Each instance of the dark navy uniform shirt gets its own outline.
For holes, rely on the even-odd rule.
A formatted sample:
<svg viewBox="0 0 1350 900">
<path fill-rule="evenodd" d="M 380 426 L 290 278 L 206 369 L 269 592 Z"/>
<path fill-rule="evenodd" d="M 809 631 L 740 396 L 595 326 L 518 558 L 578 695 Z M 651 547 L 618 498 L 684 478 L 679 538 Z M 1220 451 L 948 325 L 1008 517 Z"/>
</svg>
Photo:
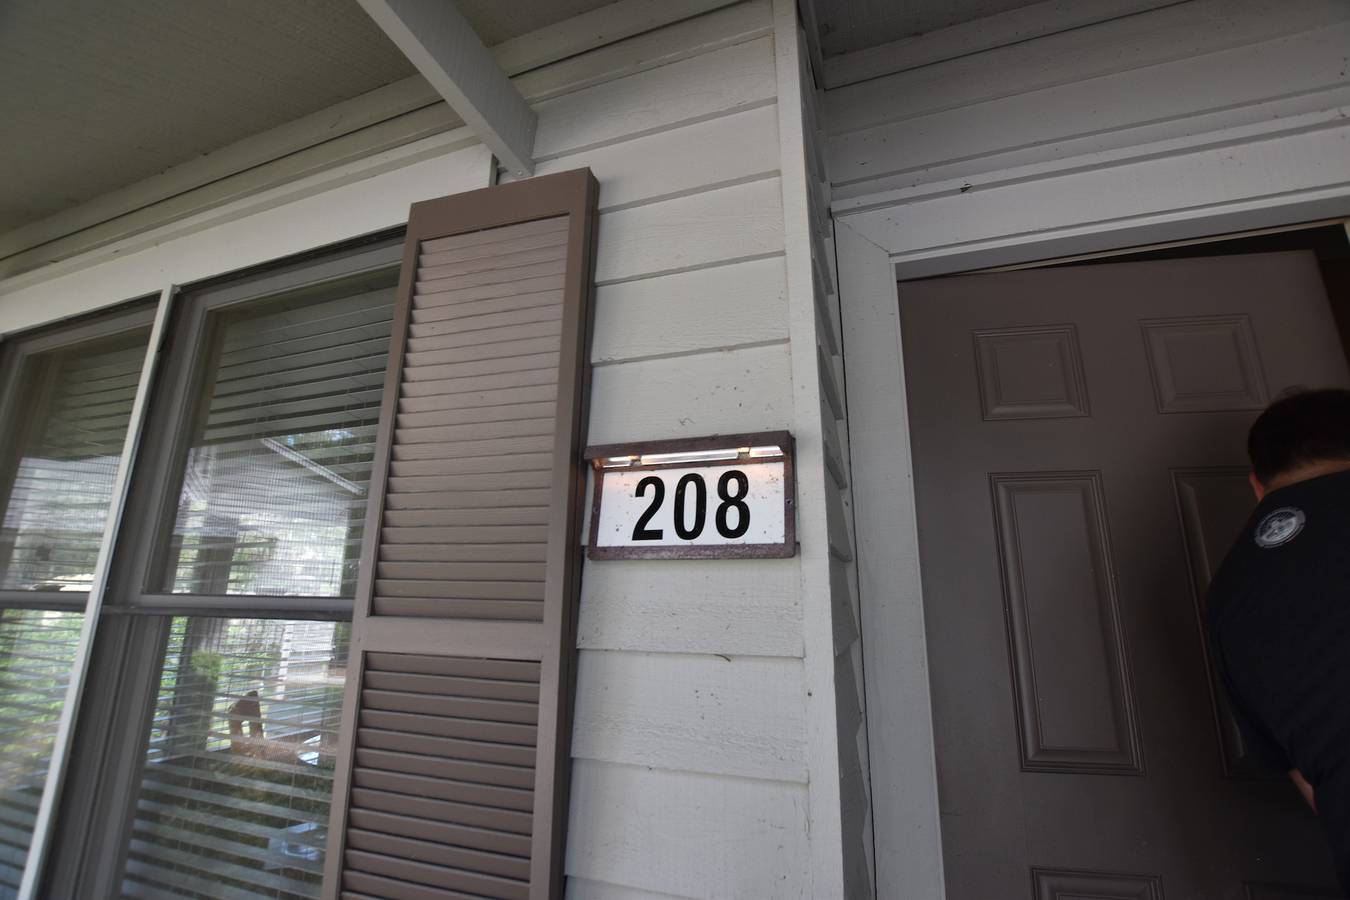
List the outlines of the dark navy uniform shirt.
<svg viewBox="0 0 1350 900">
<path fill-rule="evenodd" d="M 1207 629 L 1213 656 L 1231 701 L 1248 752 L 1267 766 L 1286 771 L 1297 768 L 1314 788 L 1318 812 L 1332 844 L 1343 888 L 1350 893 L 1350 470 L 1303 481 L 1269 493 L 1259 505 L 1211 583 L 1207 608 Z"/>
</svg>

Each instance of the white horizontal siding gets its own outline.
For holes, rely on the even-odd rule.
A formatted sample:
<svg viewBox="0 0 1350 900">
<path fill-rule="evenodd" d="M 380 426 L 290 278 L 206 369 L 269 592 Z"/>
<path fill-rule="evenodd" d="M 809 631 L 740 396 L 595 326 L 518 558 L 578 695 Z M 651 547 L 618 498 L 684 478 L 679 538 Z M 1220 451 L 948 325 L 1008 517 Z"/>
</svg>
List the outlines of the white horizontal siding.
<svg viewBox="0 0 1350 900">
<path fill-rule="evenodd" d="M 828 92 L 829 165 L 836 216 L 893 255 L 907 277 L 1175 239 L 1345 215 L 1350 191 L 1350 75 L 1344 62 L 1350 41 L 1350 4 L 1333 0 L 1274 5 L 1260 0 L 1194 0 L 927 66 Z"/>
<path fill-rule="evenodd" d="M 829 142 L 829 167 L 838 192 L 844 197 L 857 192 L 856 182 L 896 186 L 984 172 L 1053 158 L 1110 150 L 1197 133 L 1218 131 L 1318 109 L 1343 99 L 1337 91 L 1346 87 L 1344 48 L 1350 45 L 1350 9 L 1346 8 L 1347 22 L 1257 43 L 1085 78 L 1012 95 L 963 102 L 958 106 L 901 117 L 873 127 L 833 134 Z M 838 98 L 840 116 L 856 107 L 859 98 Z M 910 86 L 895 85 L 903 97 Z"/>
<path fill-rule="evenodd" d="M 583 879 L 690 898 L 759 900 L 809 897 L 808 866 L 807 791 L 802 785 L 770 781 L 682 773 L 579 759 L 574 765 L 571 808 L 566 855 L 568 874 Z"/>
<path fill-rule="evenodd" d="M 833 628 L 834 648 L 836 655 L 848 652 L 850 648 L 861 636 L 855 598 L 851 589 L 850 568 L 847 563 L 833 556 L 830 560 L 830 578 L 832 599 L 834 604 Z"/>
<path fill-rule="evenodd" d="M 774 100 L 772 41 L 767 37 L 728 47 L 550 100 L 537 105 L 538 119 L 534 154 L 540 161 L 659 131 Z"/>
<path fill-rule="evenodd" d="M 790 354 L 785 344 L 728 351 L 716 351 L 690 356 L 651 360 L 598 367 L 593 372 L 589 441 L 595 444 L 785 429 L 792 428 L 793 417 Z"/>
<path fill-rule="evenodd" d="M 616 143 L 578 154 L 570 154 L 537 163 L 536 176 L 588 166 L 600 183 L 599 206 L 602 212 L 653 200 L 671 198 L 713 187 L 766 177 L 778 171 L 776 107 L 770 101 L 763 106 Z"/>
<path fill-rule="evenodd" d="M 579 653 L 572 753 L 577 758 L 697 772 L 806 783 L 802 662 L 798 659 L 690 655 L 588 650 Z"/>
<path fill-rule="evenodd" d="M 578 631 L 578 646 L 584 650 L 647 650 L 719 655 L 797 657 L 802 656 L 802 626 L 798 566 L 794 560 L 758 560 L 604 561 L 588 562 L 583 578 Z"/>
<path fill-rule="evenodd" d="M 601 215 L 595 281 L 599 284 L 691 269 L 746 258 L 781 253 L 783 245 L 783 215 L 779 180 L 775 177 Z"/>
<path fill-rule="evenodd" d="M 953 109 L 1048 88 L 1264 42 L 1342 22 L 1346 15 L 1341 0 L 1303 0 L 1299 3 L 1274 5 L 1266 0 L 1191 0 L 1163 8 L 1017 43 L 827 92 L 826 127 L 830 134 L 839 134 L 946 109 Z M 1158 98 L 1138 98 L 1143 102 L 1156 102 Z"/>
<path fill-rule="evenodd" d="M 757 0 L 716 13 L 735 25 L 731 43 L 689 22 L 603 51 L 621 58 L 666 53 L 674 61 L 539 103 L 538 173 L 589 166 L 601 183 L 588 443 L 595 444 L 793 427 L 777 95 L 769 1 Z M 793 560 L 587 561 L 583 574 L 573 741 L 574 771 L 567 850 L 568 895 L 575 898 L 786 897 L 809 895 L 805 783 L 808 779 L 800 563 Z M 698 54 L 681 49 L 683 41 L 701 42 Z"/>
<path fill-rule="evenodd" d="M 1324 127 L 1259 138 L 1248 143 L 1191 149 L 1118 163 L 1105 159 L 1099 168 L 1090 167 L 1038 177 L 1031 173 L 967 194 L 947 190 L 889 207 L 846 217 L 860 233 L 908 265 L 907 275 L 915 277 L 944 270 L 944 258 L 977 251 L 964 259 L 965 268 L 1114 248 L 1345 215 L 1350 191 L 1350 125 L 1342 112 L 1330 112 Z M 1290 217 L 1277 212 L 1294 199 L 1301 204 Z M 1054 251 L 1038 252 L 1037 245 L 1057 240 Z"/>
<path fill-rule="evenodd" d="M 568 879 L 565 894 L 566 900 L 686 900 L 677 895 L 665 893 L 658 893 L 597 881 L 573 877 Z"/>
<path fill-rule="evenodd" d="M 984 51 L 1172 4 L 1177 0 L 1095 0 L 1091 3 L 1066 4 L 1059 0 L 1041 0 L 998 13 L 858 51 L 832 57 L 824 62 L 824 87 L 831 89 L 978 53 Z"/>
<path fill-rule="evenodd" d="M 697 4 L 720 7 L 706 15 L 697 15 L 664 28 L 651 30 L 614 43 L 600 51 L 583 53 L 518 75 L 512 79 L 523 95 L 533 103 L 664 65 L 764 35 L 769 31 L 768 0 L 751 0 L 733 4 L 723 2 Z M 582 15 L 558 24 L 558 28 L 587 29 Z M 607 21 L 597 30 L 602 34 L 610 30 L 611 23 L 602 7 L 589 15 L 606 17 Z M 685 15 L 691 15 L 695 11 L 690 4 L 679 4 Z M 555 56 L 554 48 L 549 47 L 544 55 Z M 590 31 L 582 42 L 595 35 L 596 31 Z M 501 50 L 501 45 L 493 48 L 494 55 Z M 510 67 L 507 71 L 524 71 Z"/>
<path fill-rule="evenodd" d="M 782 259 L 773 257 L 658 277 L 599 286 L 595 298 L 595 323 L 591 359 L 597 364 L 700 352 L 712 347 L 732 348 L 787 340 L 786 293 Z"/>
</svg>

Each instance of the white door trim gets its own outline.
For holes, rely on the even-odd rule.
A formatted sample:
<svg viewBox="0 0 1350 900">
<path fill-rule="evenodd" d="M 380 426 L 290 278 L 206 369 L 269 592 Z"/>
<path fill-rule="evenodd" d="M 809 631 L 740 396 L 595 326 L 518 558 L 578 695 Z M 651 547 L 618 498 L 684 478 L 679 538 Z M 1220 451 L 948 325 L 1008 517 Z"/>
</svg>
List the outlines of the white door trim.
<svg viewBox="0 0 1350 900">
<path fill-rule="evenodd" d="M 848 402 L 849 450 L 854 478 L 855 556 L 860 600 L 872 802 L 877 897 L 940 900 L 945 896 L 925 630 L 918 552 L 918 537 L 895 271 L 887 253 L 844 223 L 836 223 L 835 236 Z"/>
<path fill-rule="evenodd" d="M 917 548 L 917 522 L 896 281 L 1169 242 L 1185 241 L 1327 219 L 1343 219 L 1350 211 L 1350 183 L 1343 182 L 1274 198 L 1228 198 L 1198 211 L 1159 209 L 1133 215 L 1044 229 L 1034 236 L 1015 234 L 946 246 L 938 239 L 971 225 L 946 204 L 870 209 L 865 217 L 839 216 L 835 228 L 854 494 L 874 824 L 877 897 L 943 899 L 945 891 L 921 576 Z M 899 234 L 906 236 L 903 248 L 880 246 Z"/>
</svg>

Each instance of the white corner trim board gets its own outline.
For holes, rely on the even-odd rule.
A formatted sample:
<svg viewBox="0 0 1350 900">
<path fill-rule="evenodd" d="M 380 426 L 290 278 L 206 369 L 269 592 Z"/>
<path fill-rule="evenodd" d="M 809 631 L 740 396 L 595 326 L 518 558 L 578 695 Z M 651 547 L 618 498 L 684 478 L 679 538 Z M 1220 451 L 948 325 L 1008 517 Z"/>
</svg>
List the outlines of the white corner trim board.
<svg viewBox="0 0 1350 900">
<path fill-rule="evenodd" d="M 814 188 L 807 155 L 808 134 L 804 112 L 804 55 L 795 0 L 774 0 L 774 55 L 777 86 L 783 232 L 791 355 L 788 380 L 797 453 L 798 530 L 803 623 L 807 766 L 811 776 L 808 786 L 810 896 L 822 900 L 843 899 L 845 888 L 838 718 L 836 702 L 828 515 L 831 494 L 839 496 L 825 467 L 822 407 L 817 348 L 819 337 L 816 269 L 813 265 L 813 220 L 808 190 Z"/>
</svg>

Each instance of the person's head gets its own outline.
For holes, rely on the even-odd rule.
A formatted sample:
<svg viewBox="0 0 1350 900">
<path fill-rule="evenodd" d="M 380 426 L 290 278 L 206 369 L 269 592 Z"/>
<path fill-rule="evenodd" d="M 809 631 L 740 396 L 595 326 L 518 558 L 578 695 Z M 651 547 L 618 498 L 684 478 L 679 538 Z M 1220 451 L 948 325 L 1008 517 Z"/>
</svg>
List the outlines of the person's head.
<svg viewBox="0 0 1350 900">
<path fill-rule="evenodd" d="M 1295 393 L 1274 402 L 1260 415 L 1251 428 L 1248 439 L 1248 452 L 1252 463 L 1251 484 L 1259 501 L 1268 492 L 1292 483 L 1343 469 L 1350 469 L 1350 389 L 1320 389 Z"/>
</svg>

